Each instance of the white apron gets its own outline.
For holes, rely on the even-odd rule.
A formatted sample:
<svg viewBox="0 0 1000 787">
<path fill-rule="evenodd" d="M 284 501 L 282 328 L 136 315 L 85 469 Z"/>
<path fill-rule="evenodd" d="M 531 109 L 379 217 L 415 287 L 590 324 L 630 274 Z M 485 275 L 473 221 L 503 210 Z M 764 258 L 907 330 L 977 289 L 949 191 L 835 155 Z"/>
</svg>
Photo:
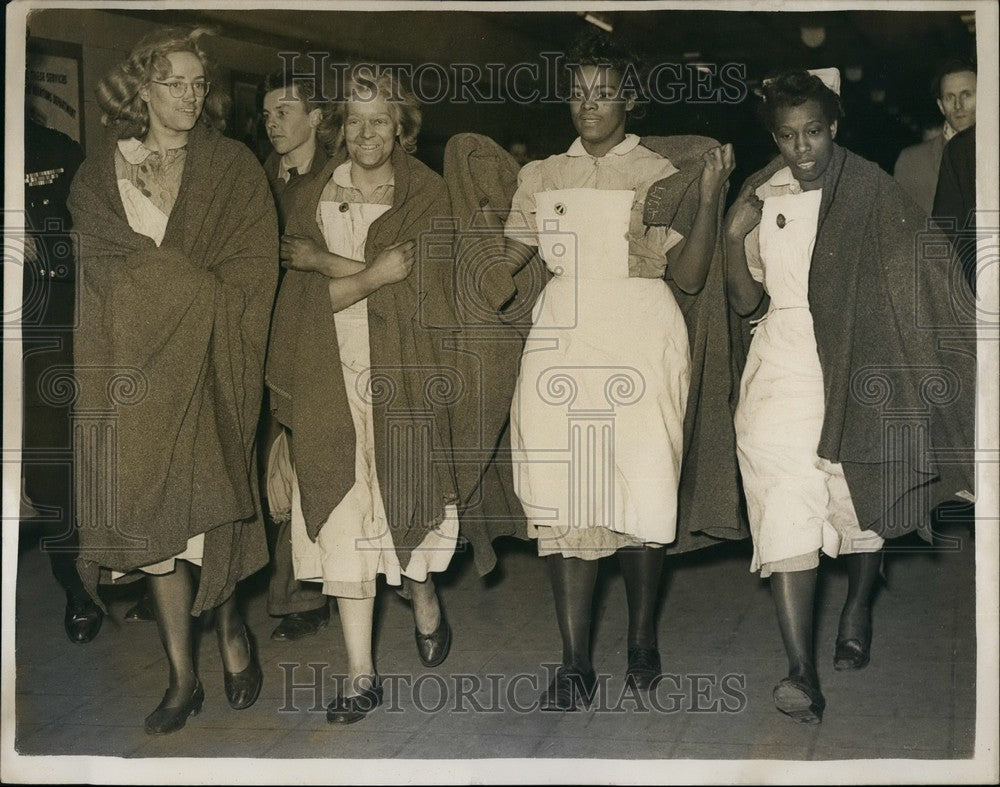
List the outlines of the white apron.
<svg viewBox="0 0 1000 787">
<path fill-rule="evenodd" d="M 537 301 L 510 412 L 515 484 L 535 538 L 557 540 L 568 529 L 604 528 L 642 542 L 663 544 L 674 541 L 684 417 L 690 374 L 688 338 L 684 318 L 663 279 L 630 278 L 628 232 L 635 191 L 580 188 L 536 193 L 539 252 L 554 275 Z"/>
<path fill-rule="evenodd" d="M 735 419 L 738 455 L 754 544 L 753 571 L 775 562 L 822 551 L 831 556 L 851 552 L 875 551 L 883 546 L 881 537 L 860 530 L 842 468 L 816 455 L 825 413 L 823 378 L 816 345 L 808 297 L 810 267 L 817 227 L 822 190 L 809 191 L 765 198 L 759 232 L 760 256 L 763 262 L 763 282 L 770 297 L 769 311 L 756 327 L 741 383 L 740 400 Z"/>
</svg>

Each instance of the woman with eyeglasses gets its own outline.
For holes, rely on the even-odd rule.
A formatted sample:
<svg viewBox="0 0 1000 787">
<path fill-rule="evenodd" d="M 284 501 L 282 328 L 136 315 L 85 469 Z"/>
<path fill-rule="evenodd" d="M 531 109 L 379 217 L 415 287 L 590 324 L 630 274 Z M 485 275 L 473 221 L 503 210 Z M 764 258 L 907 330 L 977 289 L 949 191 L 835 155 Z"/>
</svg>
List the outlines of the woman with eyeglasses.
<svg viewBox="0 0 1000 787">
<path fill-rule="evenodd" d="M 264 173 L 249 150 L 221 135 L 221 95 L 211 89 L 200 30 L 166 28 L 144 38 L 98 85 L 97 95 L 110 135 L 95 146 L 73 183 L 70 204 L 81 255 L 81 296 L 75 352 L 79 520 L 81 536 L 80 574 L 96 599 L 97 582 L 147 579 L 169 668 L 168 689 L 144 724 L 148 734 L 178 731 L 201 707 L 206 694 L 196 671 L 191 616 L 213 609 L 227 700 L 235 710 L 251 706 L 259 694 L 263 677 L 253 644 L 234 599 L 235 584 L 267 563 L 252 447 L 259 411 L 269 316 L 277 277 L 277 233 L 275 211 Z"/>
</svg>

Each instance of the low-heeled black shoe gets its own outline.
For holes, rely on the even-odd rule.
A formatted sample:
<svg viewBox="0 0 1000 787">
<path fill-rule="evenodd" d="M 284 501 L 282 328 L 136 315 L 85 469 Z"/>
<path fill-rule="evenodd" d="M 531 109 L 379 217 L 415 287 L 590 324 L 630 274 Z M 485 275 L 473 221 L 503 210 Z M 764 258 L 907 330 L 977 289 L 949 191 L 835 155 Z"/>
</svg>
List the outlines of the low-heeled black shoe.
<svg viewBox="0 0 1000 787">
<path fill-rule="evenodd" d="M 415 638 L 418 654 L 422 664 L 426 667 L 435 667 L 441 664 L 449 654 L 452 636 L 452 631 L 442 608 L 438 628 L 431 634 L 425 635 L 415 628 Z"/>
<path fill-rule="evenodd" d="M 260 693 L 263 681 L 263 674 L 259 663 L 253 638 L 249 634 L 248 630 L 244 627 L 243 633 L 248 645 L 249 655 L 249 662 L 246 668 L 237 673 L 232 673 L 224 669 L 224 686 L 228 702 L 233 709 L 240 710 L 248 708 L 255 703 Z"/>
<path fill-rule="evenodd" d="M 858 638 L 843 639 L 838 637 L 836 644 L 834 658 L 834 668 L 839 671 L 854 670 L 861 670 L 870 663 L 870 651 L 871 639 L 870 634 L 866 643 Z"/>
<path fill-rule="evenodd" d="M 294 641 L 305 637 L 314 635 L 322 628 L 328 625 L 330 613 L 328 604 L 324 604 L 323 606 L 314 610 L 291 613 L 285 616 L 271 634 L 271 639 L 279 641 Z"/>
<path fill-rule="evenodd" d="M 543 711 L 577 711 L 581 704 L 588 708 L 596 696 L 596 675 L 593 669 L 584 672 L 560 666 L 553 679 L 540 699 L 539 709 Z"/>
<path fill-rule="evenodd" d="M 125 612 L 124 619 L 127 622 L 144 622 L 155 621 L 156 617 L 152 599 L 147 591 L 136 603 Z"/>
<path fill-rule="evenodd" d="M 825 704 L 825 699 L 817 686 L 812 684 L 801 677 L 791 675 L 778 682 L 773 691 L 773 699 L 777 709 L 800 723 L 817 724 L 821 722 Z"/>
<path fill-rule="evenodd" d="M 64 618 L 64 627 L 69 640 L 75 644 L 84 644 L 93 640 L 97 635 L 102 625 L 104 614 L 94 601 L 88 597 L 83 597 L 67 594 L 67 603 Z"/>
<path fill-rule="evenodd" d="M 383 684 L 380 678 L 376 673 L 372 687 L 363 689 L 358 695 L 346 697 L 339 696 L 326 707 L 326 718 L 329 723 L 338 724 L 350 724 L 358 722 L 365 718 L 367 714 L 383 703 Z"/>
<path fill-rule="evenodd" d="M 659 651 L 654 647 L 630 647 L 627 651 L 628 667 L 626 675 L 626 683 L 632 685 L 641 690 L 648 690 L 655 679 L 661 675 L 661 661 Z"/>
<path fill-rule="evenodd" d="M 189 717 L 196 715 L 200 712 L 204 699 L 204 689 L 199 681 L 189 698 L 181 706 L 169 707 L 164 707 L 166 696 L 159 706 L 145 719 L 145 731 L 149 734 L 164 734 L 174 732 L 184 727 Z"/>
</svg>

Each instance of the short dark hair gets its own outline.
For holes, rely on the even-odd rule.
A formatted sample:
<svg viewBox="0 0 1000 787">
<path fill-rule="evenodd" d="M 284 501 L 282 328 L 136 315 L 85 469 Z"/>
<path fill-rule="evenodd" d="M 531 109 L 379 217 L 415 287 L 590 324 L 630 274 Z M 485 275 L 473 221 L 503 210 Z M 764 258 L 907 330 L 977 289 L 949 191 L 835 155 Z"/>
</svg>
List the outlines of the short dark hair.
<svg viewBox="0 0 1000 787">
<path fill-rule="evenodd" d="M 586 30 L 576 38 L 567 53 L 567 61 L 569 65 L 607 65 L 622 74 L 630 67 L 637 69 L 640 65 L 640 58 L 620 40 L 597 28 Z"/>
<path fill-rule="evenodd" d="M 322 109 L 325 102 L 323 97 L 316 89 L 314 80 L 294 76 L 288 71 L 283 69 L 269 74 L 265 79 L 260 88 L 260 99 L 269 92 L 280 89 L 286 92 L 294 90 L 293 95 L 302 102 L 307 113 L 315 109 Z"/>
<path fill-rule="evenodd" d="M 840 98 L 834 91 L 827 87 L 819 77 L 801 69 L 781 73 L 774 77 L 765 80 L 759 91 L 762 100 L 757 108 L 759 117 L 770 132 L 775 130 L 778 109 L 800 106 L 808 101 L 815 101 L 820 105 L 827 123 L 831 124 L 841 119 L 844 114 Z"/>
<path fill-rule="evenodd" d="M 646 97 L 644 91 L 646 71 L 646 62 L 643 56 L 619 37 L 613 36 L 600 29 L 589 28 L 577 36 L 566 54 L 566 67 L 563 71 L 566 77 L 566 96 L 572 79 L 572 68 L 579 66 L 606 66 L 613 70 L 635 90 L 635 98 L 641 105 Z M 640 117 L 645 107 L 639 106 L 632 113 L 634 117 Z"/>
<path fill-rule="evenodd" d="M 976 66 L 970 62 L 959 58 L 950 58 L 941 65 L 937 71 L 932 82 L 932 94 L 936 100 L 941 98 L 941 85 L 944 78 L 950 74 L 966 72 L 970 72 L 975 75 L 977 74 Z"/>
</svg>

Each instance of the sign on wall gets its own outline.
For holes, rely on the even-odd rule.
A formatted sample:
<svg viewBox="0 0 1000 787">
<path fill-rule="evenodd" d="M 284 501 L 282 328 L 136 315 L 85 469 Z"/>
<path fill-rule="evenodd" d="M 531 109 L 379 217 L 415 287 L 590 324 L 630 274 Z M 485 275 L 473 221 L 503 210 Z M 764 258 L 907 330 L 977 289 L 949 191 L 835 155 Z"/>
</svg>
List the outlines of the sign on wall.
<svg viewBox="0 0 1000 787">
<path fill-rule="evenodd" d="M 40 124 L 62 132 L 83 145 L 82 88 L 82 50 L 80 45 L 46 39 L 33 38 L 28 40 L 26 71 L 26 96 L 27 110 Z"/>
</svg>

